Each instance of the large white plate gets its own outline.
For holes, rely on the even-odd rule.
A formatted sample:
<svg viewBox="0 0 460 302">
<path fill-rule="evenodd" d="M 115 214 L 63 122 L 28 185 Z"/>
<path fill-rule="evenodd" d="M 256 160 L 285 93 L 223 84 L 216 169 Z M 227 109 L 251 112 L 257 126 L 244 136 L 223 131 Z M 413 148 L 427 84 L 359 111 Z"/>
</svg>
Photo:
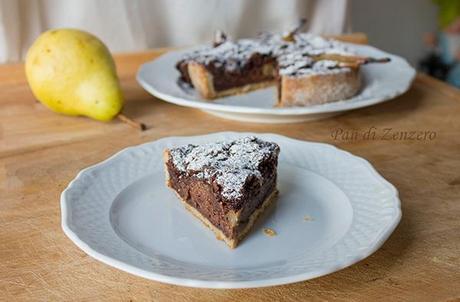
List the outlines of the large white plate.
<svg viewBox="0 0 460 302">
<path fill-rule="evenodd" d="M 376 251 L 396 227 L 401 217 L 400 204 L 396 189 L 376 172 L 368 162 L 330 145 L 300 141 L 273 134 L 257 134 L 258 137 L 278 143 L 281 148 L 278 186 L 280 193 L 278 201 L 258 223 L 247 238 L 234 250 L 230 249 L 221 241 L 216 240 L 212 232 L 185 210 L 179 200 L 165 185 L 162 158 L 163 148 L 192 143 L 201 143 L 225 139 L 232 139 L 249 134 L 225 132 L 193 137 L 171 137 L 123 150 L 105 161 L 81 171 L 61 195 L 62 225 L 65 233 L 74 243 L 89 255 L 107 264 L 133 274 L 162 282 L 188 286 L 216 288 L 236 288 L 270 286 L 301 281 L 328 274 L 351 265 Z M 265 226 L 277 231 L 278 236 L 268 237 L 262 231 Z"/>
<path fill-rule="evenodd" d="M 389 100 L 407 91 L 412 83 L 416 73 L 406 60 L 398 56 L 390 54 L 370 46 L 349 44 L 359 55 L 370 56 L 379 58 L 384 57 L 391 57 L 391 62 L 384 64 L 371 64 L 362 67 L 363 81 L 363 88 L 359 94 L 347 100 L 327 104 L 308 107 L 274 108 L 276 93 L 275 87 L 260 90 L 245 94 L 227 97 L 211 101 L 204 100 L 193 90 L 184 90 L 176 84 L 179 74 L 175 67 L 176 62 L 181 58 L 182 54 L 191 49 L 170 52 L 152 61 L 142 65 L 137 75 L 137 79 L 141 86 L 153 95 L 165 101 L 184 106 L 198 108 L 215 115 L 225 118 L 244 121 L 268 123 L 278 123 L 297 122 L 328 117 L 344 111 L 373 105 Z"/>
</svg>

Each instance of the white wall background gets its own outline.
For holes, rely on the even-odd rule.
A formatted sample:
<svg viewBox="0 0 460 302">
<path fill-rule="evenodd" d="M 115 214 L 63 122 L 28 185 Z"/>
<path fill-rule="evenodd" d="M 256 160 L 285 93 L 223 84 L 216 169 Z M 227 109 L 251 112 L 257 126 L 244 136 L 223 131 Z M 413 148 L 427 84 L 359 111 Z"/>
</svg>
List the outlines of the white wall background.
<svg viewBox="0 0 460 302">
<path fill-rule="evenodd" d="M 423 43 L 423 33 L 431 31 L 435 31 L 437 27 L 437 7 L 433 4 L 431 0 L 350 0 L 351 16 L 351 27 L 352 31 L 367 33 L 370 44 L 386 51 L 400 55 L 408 59 L 411 64 L 415 66 L 417 62 L 426 52 L 426 48 Z"/>
<path fill-rule="evenodd" d="M 112 51 L 119 52 L 136 51 L 151 47 L 158 47 L 170 45 L 191 45 L 207 41 L 217 27 L 236 37 L 251 36 L 262 30 L 281 30 L 286 28 L 301 16 L 309 18 L 312 31 L 330 33 L 351 27 L 351 31 L 361 31 L 367 34 L 371 45 L 404 56 L 415 66 L 426 51 L 422 38 L 423 33 L 436 30 L 437 9 L 431 0 L 259 0 L 154 0 L 112 0 L 110 6 L 103 0 L 0 0 L 0 62 L 11 60 L 19 60 L 26 52 L 32 42 L 42 30 L 58 27 L 75 27 L 90 31 L 106 42 Z M 313 8 L 323 8 L 318 14 Z M 350 14 L 346 14 L 347 4 Z M 332 30 L 327 27 L 336 28 Z"/>
</svg>

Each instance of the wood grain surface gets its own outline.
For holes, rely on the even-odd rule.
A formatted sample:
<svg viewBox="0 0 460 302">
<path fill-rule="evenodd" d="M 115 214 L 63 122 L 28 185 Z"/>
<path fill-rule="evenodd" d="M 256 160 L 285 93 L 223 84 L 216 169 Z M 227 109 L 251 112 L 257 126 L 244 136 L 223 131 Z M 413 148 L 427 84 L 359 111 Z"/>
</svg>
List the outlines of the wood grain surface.
<svg viewBox="0 0 460 302">
<path fill-rule="evenodd" d="M 156 50 L 145 53 L 121 55 L 115 57 L 126 99 L 125 114 L 147 124 L 149 130 L 140 132 L 118 121 L 103 123 L 80 117 L 67 117 L 53 113 L 35 101 L 26 83 L 21 64 L 0 66 L 0 301 L 284 301 L 326 300 L 331 301 L 460 301 L 460 93 L 455 89 L 426 76 L 419 75 L 409 92 L 387 103 L 348 112 L 331 119 L 297 124 L 273 125 L 243 123 L 219 119 L 197 110 L 172 105 L 154 98 L 141 89 L 133 77 L 140 64 L 160 55 L 164 50 Z M 61 231 L 59 194 L 81 169 L 98 162 L 126 147 L 172 135 L 194 135 L 227 130 L 277 133 L 298 139 L 330 143 L 369 160 L 381 174 L 398 188 L 402 202 L 403 217 L 401 223 L 382 248 L 368 258 L 351 267 L 321 278 L 289 285 L 267 288 L 239 290 L 212 290 L 178 287 L 147 280 L 125 273 L 94 260 L 76 247 Z M 434 138 L 418 139 L 398 139 L 399 134 L 411 131 L 435 133 Z M 370 129 L 376 133 L 374 140 L 362 136 Z M 398 137 L 384 139 L 386 129 Z"/>
</svg>

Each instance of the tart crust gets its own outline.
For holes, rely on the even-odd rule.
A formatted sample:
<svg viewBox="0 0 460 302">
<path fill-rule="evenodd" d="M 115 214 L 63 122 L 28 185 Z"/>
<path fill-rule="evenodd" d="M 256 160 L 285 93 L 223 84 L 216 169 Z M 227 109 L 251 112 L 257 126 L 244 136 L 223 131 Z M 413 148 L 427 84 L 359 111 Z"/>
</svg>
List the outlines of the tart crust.
<svg viewBox="0 0 460 302">
<path fill-rule="evenodd" d="M 282 76 L 281 79 L 279 95 L 277 106 L 280 107 L 305 106 L 310 106 L 343 100 L 351 97 L 355 95 L 359 92 L 361 85 L 361 78 L 359 68 L 351 68 L 336 73 L 324 74 L 316 74 L 292 77 L 293 76 Z"/>
</svg>

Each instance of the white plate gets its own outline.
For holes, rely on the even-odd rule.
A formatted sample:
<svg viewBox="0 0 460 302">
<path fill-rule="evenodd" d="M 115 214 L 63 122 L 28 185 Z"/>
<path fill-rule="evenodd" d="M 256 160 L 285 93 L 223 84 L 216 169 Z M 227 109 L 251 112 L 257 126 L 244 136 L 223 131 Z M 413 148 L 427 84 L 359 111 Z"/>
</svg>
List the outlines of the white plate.
<svg viewBox="0 0 460 302">
<path fill-rule="evenodd" d="M 225 132 L 193 137 L 171 137 L 123 150 L 105 161 L 80 172 L 61 195 L 62 226 L 67 236 L 79 247 L 89 255 L 107 264 L 133 274 L 166 283 L 197 287 L 220 288 L 237 288 L 271 286 L 305 280 L 331 273 L 355 263 L 376 251 L 396 227 L 401 217 L 400 204 L 396 189 L 376 172 L 368 162 L 330 145 L 300 141 L 273 134 L 255 134 L 260 138 L 278 143 L 281 147 L 278 187 L 280 191 L 278 202 L 263 217 L 244 241 L 234 250 L 230 249 L 221 241 L 215 239 L 213 233 L 189 213 L 184 208 L 173 192 L 165 186 L 162 158 L 163 148 L 192 143 L 201 143 L 225 139 L 232 139 L 250 134 Z M 277 236 L 269 237 L 262 232 L 265 226 L 277 231 Z"/>
<path fill-rule="evenodd" d="M 181 58 L 182 54 L 191 49 L 170 52 L 155 60 L 142 65 L 137 75 L 137 79 L 141 86 L 153 95 L 168 102 L 189 107 L 198 108 L 215 115 L 225 118 L 244 121 L 266 123 L 279 123 L 298 122 L 328 117 L 344 111 L 368 106 L 380 103 L 393 98 L 407 91 L 412 83 L 416 73 L 406 60 L 398 56 L 387 53 L 373 47 L 365 45 L 351 45 L 358 55 L 370 56 L 379 58 L 384 57 L 391 57 L 391 62 L 384 64 L 371 64 L 362 67 L 363 81 L 363 88 L 359 94 L 347 100 L 326 104 L 308 107 L 274 108 L 276 93 L 275 87 L 255 91 L 247 94 L 237 95 L 210 101 L 203 99 L 193 90 L 185 90 L 176 85 L 179 74 L 175 67 L 176 62 Z"/>
</svg>

